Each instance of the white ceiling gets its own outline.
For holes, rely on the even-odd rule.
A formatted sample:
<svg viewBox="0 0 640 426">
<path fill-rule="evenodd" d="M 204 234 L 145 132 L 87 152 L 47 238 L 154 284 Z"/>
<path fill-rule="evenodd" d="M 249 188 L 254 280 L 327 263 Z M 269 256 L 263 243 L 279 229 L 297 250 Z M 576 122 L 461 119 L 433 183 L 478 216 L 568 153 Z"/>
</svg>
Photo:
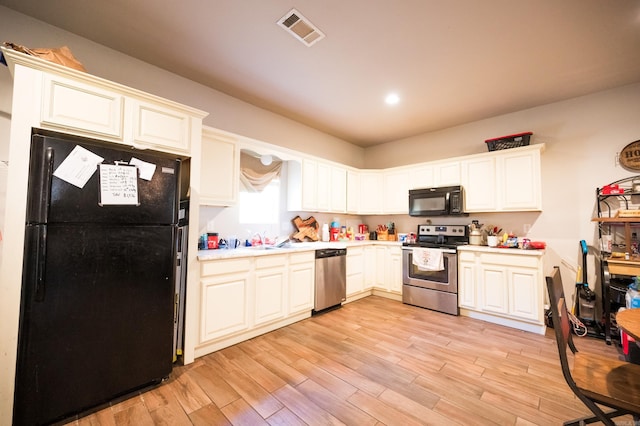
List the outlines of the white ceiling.
<svg viewBox="0 0 640 426">
<path fill-rule="evenodd" d="M 361 146 L 369 146 L 640 81 L 640 0 L 183 0 L 120 0 L 98 1 L 76 0 L 0 0 L 0 4 L 180 75 Z M 309 48 L 278 26 L 277 21 L 294 7 L 327 36 Z M 384 96 L 396 90 L 402 101 L 392 108 L 384 104 Z"/>
</svg>

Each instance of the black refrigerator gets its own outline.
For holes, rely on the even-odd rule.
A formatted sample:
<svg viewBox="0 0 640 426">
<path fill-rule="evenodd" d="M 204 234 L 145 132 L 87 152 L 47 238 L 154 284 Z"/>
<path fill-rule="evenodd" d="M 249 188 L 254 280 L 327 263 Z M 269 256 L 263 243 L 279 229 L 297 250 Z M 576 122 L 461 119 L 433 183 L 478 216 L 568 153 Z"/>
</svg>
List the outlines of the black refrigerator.
<svg viewBox="0 0 640 426">
<path fill-rule="evenodd" d="M 31 142 L 23 271 L 14 403 L 14 425 L 47 424 L 94 411 L 111 401 L 125 398 L 167 379 L 172 369 L 175 265 L 179 190 L 180 160 L 174 156 L 34 129 Z"/>
</svg>

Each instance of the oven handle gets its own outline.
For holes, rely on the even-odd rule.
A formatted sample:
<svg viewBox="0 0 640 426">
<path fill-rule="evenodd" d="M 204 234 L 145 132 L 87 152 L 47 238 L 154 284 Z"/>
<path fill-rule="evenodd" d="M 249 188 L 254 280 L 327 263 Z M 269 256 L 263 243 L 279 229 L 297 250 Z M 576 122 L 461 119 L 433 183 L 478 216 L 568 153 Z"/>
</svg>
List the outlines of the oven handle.
<svg viewBox="0 0 640 426">
<path fill-rule="evenodd" d="M 443 253 L 450 254 L 456 254 L 458 250 L 445 248 L 444 249 L 438 248 L 433 248 L 433 249 L 442 251 Z M 402 249 L 405 250 L 412 250 L 415 248 L 422 248 L 420 247 L 415 247 L 407 246 L 403 246 Z"/>
</svg>

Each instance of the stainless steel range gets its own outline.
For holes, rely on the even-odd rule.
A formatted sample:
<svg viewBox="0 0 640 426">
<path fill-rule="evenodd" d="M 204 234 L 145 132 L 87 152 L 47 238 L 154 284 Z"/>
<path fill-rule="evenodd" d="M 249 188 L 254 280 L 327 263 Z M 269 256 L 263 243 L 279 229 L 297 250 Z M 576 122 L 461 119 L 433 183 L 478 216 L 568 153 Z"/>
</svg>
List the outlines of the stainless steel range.
<svg viewBox="0 0 640 426">
<path fill-rule="evenodd" d="M 457 247 L 469 243 L 468 227 L 464 225 L 418 225 L 416 243 L 403 245 L 403 303 L 434 310 L 458 316 L 458 302 Z"/>
</svg>

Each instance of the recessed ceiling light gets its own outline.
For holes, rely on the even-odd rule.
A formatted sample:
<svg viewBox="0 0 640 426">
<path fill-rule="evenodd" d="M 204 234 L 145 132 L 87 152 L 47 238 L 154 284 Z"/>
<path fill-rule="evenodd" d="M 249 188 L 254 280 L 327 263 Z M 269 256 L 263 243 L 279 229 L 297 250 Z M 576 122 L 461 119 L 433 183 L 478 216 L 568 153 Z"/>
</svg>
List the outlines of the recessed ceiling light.
<svg viewBox="0 0 640 426">
<path fill-rule="evenodd" d="M 385 103 L 389 105 L 394 105 L 398 103 L 399 103 L 400 98 L 399 97 L 396 93 L 391 93 L 387 95 L 385 99 Z"/>
</svg>

